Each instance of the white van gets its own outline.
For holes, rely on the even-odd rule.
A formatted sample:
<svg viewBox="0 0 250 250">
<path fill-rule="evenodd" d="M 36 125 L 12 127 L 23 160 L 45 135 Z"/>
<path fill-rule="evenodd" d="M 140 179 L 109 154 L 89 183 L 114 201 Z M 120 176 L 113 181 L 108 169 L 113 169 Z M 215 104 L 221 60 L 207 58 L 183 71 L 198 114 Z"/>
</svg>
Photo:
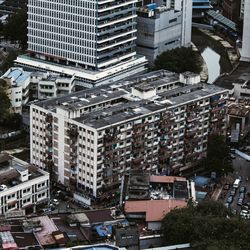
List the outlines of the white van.
<svg viewBox="0 0 250 250">
<path fill-rule="evenodd" d="M 238 188 L 240 183 L 240 179 L 237 179 L 234 181 L 233 188 Z"/>
</svg>

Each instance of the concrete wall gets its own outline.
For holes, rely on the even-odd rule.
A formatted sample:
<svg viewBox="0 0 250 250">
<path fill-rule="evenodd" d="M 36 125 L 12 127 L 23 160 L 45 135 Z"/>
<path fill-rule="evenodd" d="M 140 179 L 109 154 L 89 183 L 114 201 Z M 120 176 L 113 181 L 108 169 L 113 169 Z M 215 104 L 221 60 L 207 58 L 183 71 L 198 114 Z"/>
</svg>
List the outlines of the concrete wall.
<svg viewBox="0 0 250 250">
<path fill-rule="evenodd" d="M 180 46 L 181 34 L 181 12 L 176 12 L 173 10 L 170 10 L 159 13 L 155 13 L 155 17 L 148 18 L 150 17 L 145 17 L 137 16 L 137 31 L 138 29 L 137 38 L 137 52 L 146 56 L 149 61 L 149 65 L 152 66 L 155 59 L 159 55 L 163 52 Z"/>
<path fill-rule="evenodd" d="M 250 0 L 245 0 L 244 3 L 244 19 L 243 32 L 242 49 L 241 60 L 244 61 L 250 62 Z"/>
</svg>

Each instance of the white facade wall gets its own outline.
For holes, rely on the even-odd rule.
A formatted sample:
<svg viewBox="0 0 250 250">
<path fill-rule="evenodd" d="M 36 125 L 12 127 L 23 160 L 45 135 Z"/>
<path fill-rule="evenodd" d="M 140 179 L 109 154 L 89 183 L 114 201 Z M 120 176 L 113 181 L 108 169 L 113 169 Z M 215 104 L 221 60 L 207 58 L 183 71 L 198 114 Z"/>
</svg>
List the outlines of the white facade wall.
<svg viewBox="0 0 250 250">
<path fill-rule="evenodd" d="M 187 124 L 187 106 L 191 103 L 199 108 L 199 113 L 196 114 L 199 119 L 199 125 L 196 132 L 199 141 L 195 147 L 195 153 L 199 153 L 200 157 L 205 156 L 207 141 L 211 120 L 210 96 L 206 96 L 199 99 L 193 100 L 170 107 L 133 118 L 101 127 L 97 129 L 81 122 L 72 119 L 79 117 L 81 112 L 80 108 L 76 109 L 67 109 L 67 104 L 62 104 L 55 112 L 51 112 L 36 105 L 31 105 L 31 162 L 36 165 L 42 168 L 46 168 L 46 159 L 48 156 L 48 150 L 46 134 L 48 123 L 46 119 L 47 114 L 51 114 L 52 139 L 51 154 L 54 165 L 53 170 L 56 176 L 56 180 L 68 187 L 73 187 L 88 191 L 95 196 L 104 188 L 111 186 L 115 183 L 119 185 L 121 179 L 124 173 L 129 172 L 134 163 L 133 162 L 135 150 L 133 148 L 133 141 L 134 127 L 139 126 L 145 126 L 145 130 L 143 151 L 145 156 L 141 164 L 143 170 L 147 170 L 157 174 L 159 170 L 158 158 L 160 137 L 159 132 L 155 132 L 155 126 L 159 126 L 160 118 L 167 110 L 172 110 L 174 120 L 171 145 L 168 146 L 172 149 L 171 162 L 173 165 L 181 163 L 185 155 L 184 148 L 185 142 L 184 137 Z M 105 146 L 105 137 L 109 131 L 117 131 L 116 137 L 116 141 L 112 144 L 119 157 L 119 164 L 112 167 L 106 165 L 111 163 L 112 159 L 108 160 L 106 153 L 111 150 Z M 218 93 L 218 97 L 223 99 L 227 97 L 227 90 Z M 96 110 L 98 105 L 95 102 L 90 109 L 86 113 Z M 72 127 L 76 134 L 74 141 L 69 133 Z M 182 171 L 191 166 L 183 166 L 180 170 Z M 220 130 L 225 128 L 220 127 Z"/>
<path fill-rule="evenodd" d="M 123 1 L 97 1 L 93 0 L 81 1 L 75 1 L 67 3 L 63 0 L 42 1 L 40 0 L 29 0 L 28 5 L 28 50 L 41 59 L 52 59 L 59 63 L 63 61 L 67 64 L 82 67 L 86 69 L 99 69 L 114 65 L 124 60 L 129 60 L 135 57 L 134 53 L 136 34 L 135 24 L 136 12 L 136 4 L 137 0 Z"/>
<path fill-rule="evenodd" d="M 181 46 L 183 46 L 187 47 L 191 46 L 191 42 L 192 26 L 192 13 L 193 9 L 192 7 L 193 3 L 192 0 L 182 0 L 182 30 L 181 34 L 182 34 L 181 42 Z"/>
<path fill-rule="evenodd" d="M 250 0 L 244 0 L 244 9 L 243 33 L 242 46 L 241 59 L 239 60 L 243 61 L 250 62 Z"/>
<path fill-rule="evenodd" d="M 10 187 L 4 191 L 0 191 L 0 214 L 4 214 L 9 211 L 20 209 L 23 209 L 44 203 L 48 202 L 50 197 L 50 182 L 48 173 L 41 170 L 37 170 L 42 173 L 42 176 L 36 177 L 32 179 L 26 180 L 16 186 Z"/>
</svg>

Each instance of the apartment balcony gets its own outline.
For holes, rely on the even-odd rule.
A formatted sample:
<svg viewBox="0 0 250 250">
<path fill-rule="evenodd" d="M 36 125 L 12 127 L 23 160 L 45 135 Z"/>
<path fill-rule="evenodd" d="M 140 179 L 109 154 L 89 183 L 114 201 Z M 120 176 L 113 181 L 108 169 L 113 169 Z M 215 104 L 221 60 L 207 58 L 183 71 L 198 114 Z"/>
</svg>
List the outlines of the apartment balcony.
<svg viewBox="0 0 250 250">
<path fill-rule="evenodd" d="M 53 127 L 52 128 L 52 124 L 48 123 L 45 127 L 47 131 L 51 132 Z"/>
<path fill-rule="evenodd" d="M 134 19 L 138 16 L 136 15 L 128 15 L 126 16 L 117 18 L 116 20 L 109 21 L 105 21 L 101 23 L 98 23 L 97 28 L 102 28 L 106 27 L 120 23 L 122 23 L 126 21 L 132 19 Z"/>
<path fill-rule="evenodd" d="M 99 38 L 98 37 L 97 44 L 107 43 L 110 42 L 114 42 L 114 39 L 117 39 L 128 36 L 129 35 L 137 32 L 137 30 L 133 28 L 128 28 L 127 30 L 123 30 L 121 33 L 121 31 L 116 34 L 109 36 L 103 36 Z"/>
<path fill-rule="evenodd" d="M 210 105 L 213 107 L 217 106 L 219 102 L 218 100 L 217 100 L 212 101 L 211 99 Z"/>
<path fill-rule="evenodd" d="M 97 18 L 97 20 L 98 20 L 102 21 L 106 19 L 109 20 L 119 15 L 123 15 L 124 14 L 133 12 L 133 14 L 136 10 L 136 7 L 134 6 L 132 6 L 128 8 L 121 8 L 117 10 L 107 10 L 106 8 L 105 12 L 101 13 L 100 12 Z"/>
<path fill-rule="evenodd" d="M 76 126 L 72 126 L 72 128 L 71 126 L 67 132 L 68 136 L 72 139 L 73 138 L 77 138 L 79 133 L 78 132 L 77 127 Z"/>
<path fill-rule="evenodd" d="M 120 46 L 119 48 L 122 48 L 120 49 L 127 47 L 125 46 L 130 44 L 129 43 L 136 40 L 136 37 L 131 34 L 127 35 L 126 37 L 122 37 L 110 42 L 105 43 L 107 44 L 102 44 L 98 46 L 97 51 L 97 52 L 101 52 L 107 50 L 107 49 L 111 49 L 115 47 Z"/>
<path fill-rule="evenodd" d="M 101 13 L 106 11 L 111 10 L 118 8 L 122 8 L 121 7 L 137 3 L 137 1 L 135 0 L 125 1 L 127 0 L 121 0 L 117 1 L 103 1 L 99 2 L 98 0 L 98 13 Z"/>
<path fill-rule="evenodd" d="M 120 33 L 121 31 L 125 31 L 127 29 L 134 29 L 135 26 L 136 28 L 136 22 L 130 21 L 128 21 L 120 24 L 116 24 L 116 25 L 104 28 L 98 30 L 97 33 L 98 38 L 102 36 L 107 36 L 107 37 L 111 34 L 115 35 L 116 33 Z"/>
<path fill-rule="evenodd" d="M 186 119 L 187 122 L 190 123 L 198 120 L 199 118 L 197 116 L 191 115 L 192 116 L 188 116 Z"/>
<path fill-rule="evenodd" d="M 101 63 L 98 59 L 97 67 L 100 69 L 108 66 L 113 65 L 116 63 L 120 62 L 126 59 L 131 58 L 136 55 L 136 54 L 135 50 L 134 52 L 124 53 L 119 54 L 119 53 L 113 56 L 113 59 L 107 60 L 108 59 L 104 60 L 106 59 L 100 60 L 102 61 Z"/>
</svg>

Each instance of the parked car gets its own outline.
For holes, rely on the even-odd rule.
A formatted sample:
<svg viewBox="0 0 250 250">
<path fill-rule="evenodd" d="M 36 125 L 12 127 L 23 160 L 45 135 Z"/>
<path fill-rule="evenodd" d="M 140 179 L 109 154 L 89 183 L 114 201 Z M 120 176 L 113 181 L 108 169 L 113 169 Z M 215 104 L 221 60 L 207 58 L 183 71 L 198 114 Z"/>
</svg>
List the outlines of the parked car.
<svg viewBox="0 0 250 250">
<path fill-rule="evenodd" d="M 242 198 L 239 198 L 237 204 L 237 205 L 242 206 L 243 200 Z"/>
<path fill-rule="evenodd" d="M 50 208 L 51 207 L 42 209 L 43 212 L 45 213 L 49 213 L 53 210 Z"/>
<path fill-rule="evenodd" d="M 245 194 L 244 193 L 240 193 L 239 198 L 244 199 L 245 198 Z"/>
<path fill-rule="evenodd" d="M 241 193 L 245 193 L 246 191 L 246 187 L 245 186 L 241 186 L 239 192 Z"/>
<path fill-rule="evenodd" d="M 233 154 L 231 154 L 230 157 L 232 159 L 236 159 L 236 156 Z"/>
<path fill-rule="evenodd" d="M 59 205 L 59 201 L 56 199 L 52 199 L 51 202 L 53 205 Z"/>
<path fill-rule="evenodd" d="M 233 196 L 230 195 L 227 199 L 227 203 L 231 204 L 233 201 Z"/>
<path fill-rule="evenodd" d="M 250 212 L 247 210 L 242 210 L 240 213 L 240 215 L 247 214 L 249 214 Z"/>
<path fill-rule="evenodd" d="M 3 184 L 1 185 L 0 186 L 0 191 L 5 191 L 7 188 L 7 186 Z"/>
<path fill-rule="evenodd" d="M 236 189 L 234 187 L 230 192 L 230 193 L 231 196 L 235 196 L 236 192 Z"/>
<path fill-rule="evenodd" d="M 242 204 L 241 209 L 244 210 L 248 210 L 250 208 L 246 205 Z"/>
</svg>

